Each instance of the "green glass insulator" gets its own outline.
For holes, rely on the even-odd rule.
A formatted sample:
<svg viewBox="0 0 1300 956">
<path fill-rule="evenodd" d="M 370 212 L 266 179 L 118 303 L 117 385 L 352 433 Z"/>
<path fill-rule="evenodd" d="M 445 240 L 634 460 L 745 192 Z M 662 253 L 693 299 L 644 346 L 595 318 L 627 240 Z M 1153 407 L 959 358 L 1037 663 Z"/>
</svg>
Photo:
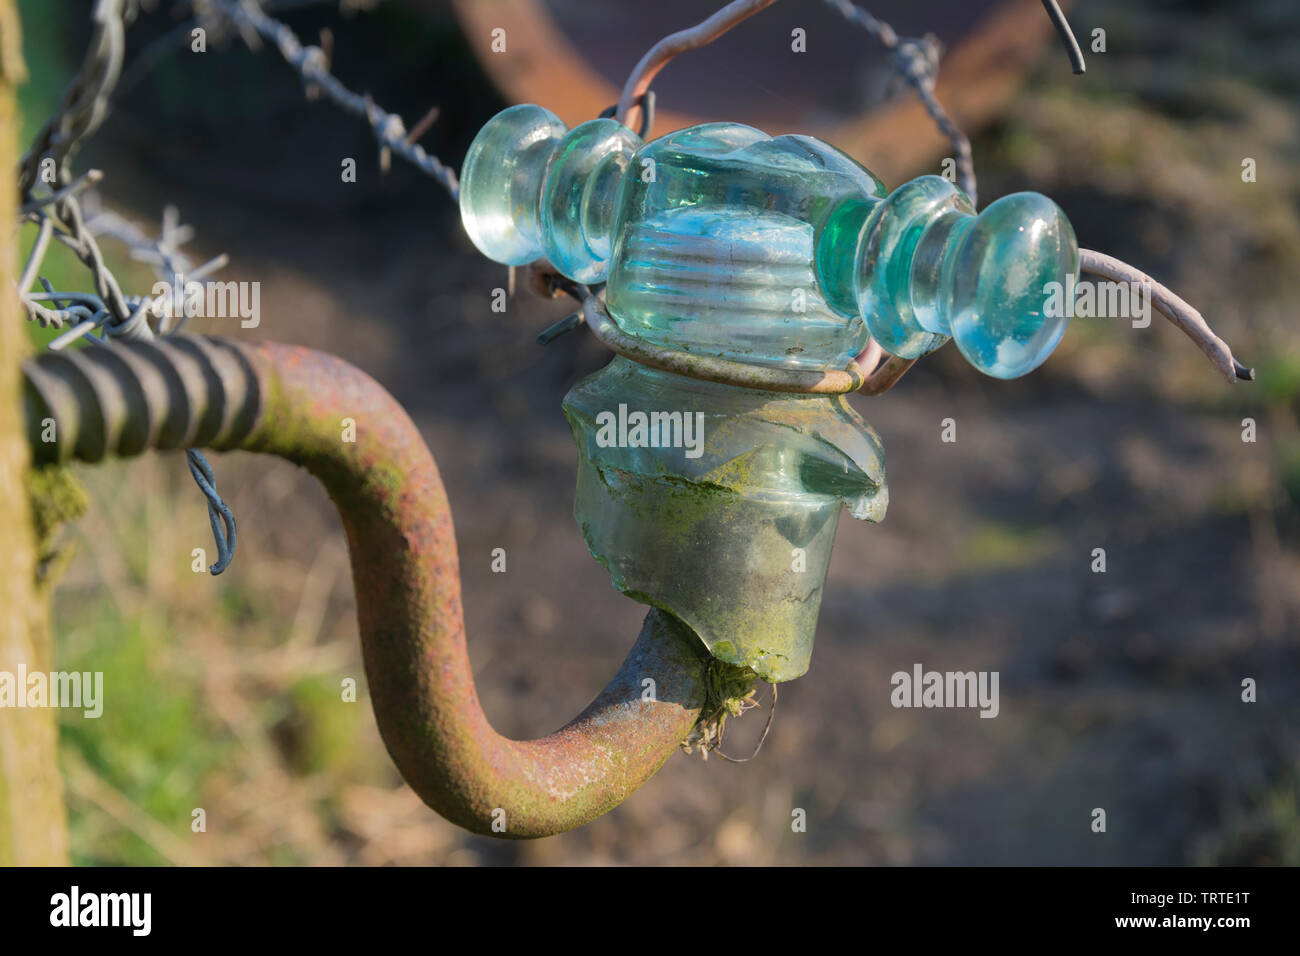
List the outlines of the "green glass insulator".
<svg viewBox="0 0 1300 956">
<path fill-rule="evenodd" d="M 851 197 L 840 202 L 831 210 L 815 237 L 815 265 L 819 281 L 827 304 L 841 315 L 858 316 L 855 276 L 856 252 L 866 223 L 871 214 L 880 204 L 881 200 L 875 196 L 867 198 Z"/>
<path fill-rule="evenodd" d="M 576 384 L 563 403 L 579 454 L 575 516 L 592 554 L 609 570 L 614 586 L 636 600 L 667 611 L 690 626 L 716 658 L 754 670 L 767 681 L 788 681 L 807 671 L 829 558 L 842 505 L 862 520 L 881 521 L 888 501 L 879 439 L 842 396 L 780 394 L 706 382 L 660 371 L 617 356 L 607 367 Z"/>
<path fill-rule="evenodd" d="M 660 346 L 762 365 L 817 369 L 845 366 L 866 344 L 866 329 L 857 313 L 837 308 L 825 297 L 814 260 L 814 239 L 834 207 L 843 200 L 884 196 L 884 186 L 860 164 L 816 139 L 800 136 L 771 137 L 744 124 L 712 123 L 681 130 L 646 145 L 636 154 L 622 188 L 606 296 L 610 314 L 625 332 Z"/>
<path fill-rule="evenodd" d="M 533 261 L 543 254 L 539 223 L 540 190 L 548 162 L 568 128 L 551 112 L 536 105 L 518 105 L 500 112 L 481 129 L 471 145 L 462 168 L 459 199 L 462 222 L 473 243 L 487 257 L 503 264 L 520 265 Z"/>
<path fill-rule="evenodd" d="M 924 176 L 900 186 L 866 218 L 856 252 L 855 285 L 858 309 L 874 339 L 890 354 L 905 358 L 916 358 L 944 344 L 947 336 L 927 330 L 919 323 L 911 304 L 911 268 L 913 253 L 929 228 L 947 213 L 955 211 L 971 214 L 973 210 L 964 194 L 946 180 L 937 176 Z"/>
<path fill-rule="evenodd" d="M 1078 271 L 1078 243 L 1062 211 L 1046 197 L 1026 192 L 1002 198 L 977 215 L 964 193 L 939 176 L 920 177 L 887 194 L 878 178 L 840 151 L 807 136 L 769 136 L 744 124 L 710 123 L 678 131 L 641 147 L 637 138 L 613 119 L 593 120 L 568 133 L 556 116 L 538 106 L 516 106 L 493 117 L 472 144 L 462 174 L 461 209 L 466 228 L 478 248 L 497 261 L 519 265 L 545 254 L 562 273 L 585 284 L 607 281 L 608 312 L 625 332 L 662 347 L 763 365 L 808 369 L 843 367 L 864 348 L 869 333 L 889 354 L 913 359 L 954 338 L 963 355 L 984 373 L 1005 379 L 1022 375 L 1041 364 L 1060 340 L 1068 318 L 1047 311 Z"/>
<path fill-rule="evenodd" d="M 940 285 L 934 298 L 937 312 L 947 315 L 954 340 L 965 358 L 985 374 L 1006 380 L 1024 375 L 1041 365 L 1056 347 L 1068 326 L 1069 310 L 1050 311 L 1047 305 L 1065 289 L 1073 289 L 1079 266 L 1078 242 L 1067 218 L 1054 202 L 1041 194 L 1025 192 L 1005 196 L 992 203 L 948 243 L 943 271 L 948 280 Z"/>
<path fill-rule="evenodd" d="M 1037 368 L 1057 345 L 1068 321 L 1067 310 L 1052 315 L 1046 307 L 1070 287 L 1078 266 L 1077 242 L 1069 222 L 1056 204 L 1038 193 L 1019 193 L 999 199 L 977 215 L 963 192 L 938 176 L 924 176 L 903 185 L 878 204 L 847 200 L 832 211 L 818 239 L 817 259 L 819 278 L 829 300 L 842 305 L 850 289 L 870 334 L 889 354 L 916 359 L 953 338 L 964 356 L 984 374 L 1011 379 Z"/>
<path fill-rule="evenodd" d="M 952 210 L 939 213 L 916 245 L 910 267 L 912 313 L 922 329 L 938 335 L 951 336 L 950 311 L 946 290 L 951 290 L 956 280 L 954 269 L 957 259 L 951 252 L 959 247 L 965 235 L 977 218 L 965 211 Z"/>
<path fill-rule="evenodd" d="M 605 281 L 612 248 L 618 191 L 633 155 L 642 144 L 638 137 L 615 119 L 601 118 L 584 123 L 570 131 L 559 144 L 545 174 L 540 202 L 542 247 L 548 259 L 561 273 L 578 282 L 589 284 Z"/>
</svg>

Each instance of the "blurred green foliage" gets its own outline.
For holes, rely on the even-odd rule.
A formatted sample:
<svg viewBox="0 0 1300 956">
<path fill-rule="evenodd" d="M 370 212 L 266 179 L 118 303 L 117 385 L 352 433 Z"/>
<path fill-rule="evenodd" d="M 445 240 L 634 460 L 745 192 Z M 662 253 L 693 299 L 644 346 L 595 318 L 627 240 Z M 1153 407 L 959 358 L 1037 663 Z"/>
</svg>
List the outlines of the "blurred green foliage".
<svg viewBox="0 0 1300 956">
<path fill-rule="evenodd" d="M 61 748 L 76 751 L 104 782 L 122 794 L 149 817 L 172 822 L 178 830 L 189 821 L 197 793 L 202 793 L 204 776 L 230 759 L 232 744 L 216 730 L 196 691 L 158 666 L 174 639 L 165 611 L 125 615 L 108 601 L 83 618 L 68 613 L 60 614 L 59 668 L 105 674 L 103 716 L 91 721 L 74 712 L 64 715 L 61 725 Z M 157 850 L 126 826 L 101 831 L 73 802 L 71 820 L 74 863 L 157 864 L 168 862 Z M 124 675 L 131 675 L 129 688 L 123 684 Z"/>
</svg>

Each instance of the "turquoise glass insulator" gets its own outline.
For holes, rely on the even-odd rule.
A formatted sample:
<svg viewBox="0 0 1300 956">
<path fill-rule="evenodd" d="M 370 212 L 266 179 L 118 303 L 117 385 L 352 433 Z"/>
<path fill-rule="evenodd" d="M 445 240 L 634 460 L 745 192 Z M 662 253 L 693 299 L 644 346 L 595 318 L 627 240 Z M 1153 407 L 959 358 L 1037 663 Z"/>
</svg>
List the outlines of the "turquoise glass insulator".
<svg viewBox="0 0 1300 956">
<path fill-rule="evenodd" d="M 710 123 L 681 130 L 645 145 L 614 119 L 593 120 L 568 133 L 559 119 L 539 106 L 516 106 L 491 119 L 472 144 L 462 173 L 461 210 L 466 229 L 479 249 L 496 261 L 521 265 L 545 254 L 562 274 L 586 284 L 607 281 L 608 312 L 626 333 L 663 347 L 757 364 L 810 369 L 842 367 L 864 348 L 869 334 L 891 355 L 914 359 L 954 337 L 963 355 L 984 373 L 1004 379 L 1023 375 L 1043 362 L 1064 333 L 1068 315 L 1047 314 L 1052 282 L 1066 290 L 1079 265 L 1076 239 L 1062 211 L 1046 197 L 1028 192 L 1002 198 L 977 216 L 964 193 L 939 176 L 920 177 L 888 194 L 876 176 L 838 150 L 809 136 L 771 136 L 739 123 Z"/>
<path fill-rule="evenodd" d="M 950 252 L 959 248 L 963 237 L 976 220 L 975 216 L 956 210 L 939 214 L 916 245 L 910 265 L 911 296 L 912 313 L 920 326 L 927 331 L 944 336 L 951 336 L 949 301 L 944 290 L 950 290 L 955 280 L 954 265 L 958 258 Z"/>
<path fill-rule="evenodd" d="M 925 176 L 900 186 L 883 201 L 872 204 L 848 200 L 832 211 L 818 240 L 817 259 L 819 278 L 830 302 L 842 302 L 850 290 L 871 335 L 889 354 L 914 359 L 953 338 L 966 359 L 990 377 L 1015 378 L 1039 366 L 1059 343 L 1069 316 L 1049 313 L 1046 306 L 1072 286 L 1070 278 L 1078 269 L 1078 246 L 1069 222 L 1056 204 L 1038 193 L 1019 193 L 999 199 L 977 215 L 964 193 L 938 176 Z"/>
<path fill-rule="evenodd" d="M 815 263 L 815 238 L 836 205 L 851 198 L 863 201 L 885 196 L 883 185 L 859 163 L 816 139 L 800 136 L 772 137 L 742 124 L 712 123 L 681 130 L 646 145 L 634 157 L 621 193 L 607 291 L 608 311 L 624 332 L 664 347 L 762 365 L 816 369 L 845 366 L 866 344 L 867 332 L 860 317 L 827 300 Z"/>
<path fill-rule="evenodd" d="M 1068 219 L 1053 201 L 1037 193 L 1023 192 L 1005 196 L 991 204 L 949 244 L 944 274 L 952 276 L 939 291 L 939 311 L 948 314 L 954 340 L 967 360 L 989 376 L 1006 379 L 1022 376 L 1042 364 L 1061 340 L 1069 320 L 1069 309 L 1049 310 L 1048 303 L 1059 300 L 1063 290 L 1071 289 L 1080 264 L 1077 241 Z"/>
<path fill-rule="evenodd" d="M 581 124 L 568 133 L 558 145 L 544 175 L 540 204 L 540 233 L 542 249 L 549 260 L 561 273 L 578 282 L 589 284 L 604 281 L 613 247 L 613 234 L 618 191 L 633 155 L 642 144 L 638 137 L 615 119 L 601 118 Z"/>
<path fill-rule="evenodd" d="M 890 354 L 905 358 L 916 358 L 944 344 L 947 336 L 924 328 L 913 310 L 911 299 L 911 268 L 913 255 L 926 233 L 945 215 L 953 212 L 974 214 L 966 195 L 946 180 L 937 176 L 924 176 L 900 186 L 870 212 L 865 221 L 855 254 L 856 266 L 854 275 L 857 307 L 874 339 Z"/>
<path fill-rule="evenodd" d="M 539 226 L 539 205 L 541 186 L 548 162 L 568 128 L 549 110 L 533 105 L 517 105 L 500 112 L 481 129 L 471 145 L 462 168 L 459 199 L 462 222 L 473 243 L 486 257 L 507 265 L 522 265 L 541 257 L 543 250 Z"/>
<path fill-rule="evenodd" d="M 857 316 L 858 312 L 855 278 L 856 253 L 865 225 L 873 210 L 880 205 L 881 200 L 874 196 L 865 198 L 851 197 L 840 202 L 829 213 L 815 235 L 815 267 L 826 303 L 840 315 Z"/>
</svg>

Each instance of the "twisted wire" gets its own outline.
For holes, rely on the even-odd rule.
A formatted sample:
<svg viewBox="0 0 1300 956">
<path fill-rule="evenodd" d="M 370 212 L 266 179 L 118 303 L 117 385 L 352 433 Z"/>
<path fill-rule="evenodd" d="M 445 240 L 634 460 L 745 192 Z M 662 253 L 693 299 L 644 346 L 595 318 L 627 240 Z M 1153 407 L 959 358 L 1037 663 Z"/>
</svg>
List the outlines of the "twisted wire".
<svg viewBox="0 0 1300 956">
<path fill-rule="evenodd" d="M 111 95 L 120 75 L 124 56 L 126 20 L 136 13 L 136 4 L 127 0 L 97 0 L 92 10 L 92 36 L 81 68 L 66 89 L 58 109 L 43 126 L 20 164 L 19 181 L 23 218 L 38 225 L 38 235 L 16 286 L 29 319 L 59 330 L 72 321 L 76 325 L 50 345 L 59 348 L 95 329 L 101 329 L 97 344 L 106 344 L 108 338 L 147 339 L 155 335 L 147 320 L 161 317 L 156 299 L 126 296 L 106 263 L 93 229 L 88 226 L 78 194 L 101 178 L 96 170 L 74 178 L 71 163 L 79 148 L 101 126 L 109 110 Z M 186 452 L 191 475 L 205 497 L 218 557 L 208 570 L 214 575 L 222 573 L 232 561 L 237 538 L 234 515 L 216 490 L 215 475 L 203 454 L 193 447 Z M 95 294 L 59 293 L 38 273 L 53 238 L 66 245 L 91 272 Z M 154 245 L 158 263 L 176 276 L 180 263 L 165 227 L 162 239 Z M 30 293 L 32 279 L 40 279 L 44 293 Z M 37 197 L 34 190 L 42 183 L 51 190 L 48 196 Z M 40 303 L 48 299 L 54 309 Z"/>
</svg>

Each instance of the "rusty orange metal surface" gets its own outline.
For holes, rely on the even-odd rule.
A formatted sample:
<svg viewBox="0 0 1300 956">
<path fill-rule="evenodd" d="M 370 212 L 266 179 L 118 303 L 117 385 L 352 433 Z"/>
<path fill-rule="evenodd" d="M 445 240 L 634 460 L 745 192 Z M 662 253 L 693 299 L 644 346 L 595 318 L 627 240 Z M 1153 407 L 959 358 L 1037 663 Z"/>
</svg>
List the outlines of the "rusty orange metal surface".
<svg viewBox="0 0 1300 956">
<path fill-rule="evenodd" d="M 163 339 L 44 355 L 24 365 L 27 436 L 37 464 L 118 457 L 195 443 L 219 451 L 244 450 L 273 455 L 304 467 L 322 482 L 337 508 L 346 532 L 355 587 L 364 664 L 376 720 L 387 749 L 404 778 L 429 806 L 449 820 L 475 832 L 506 838 L 542 837 L 583 825 L 617 805 L 650 778 L 691 732 L 706 701 L 707 652 L 689 629 L 653 609 L 623 665 L 599 696 L 573 721 L 551 734 L 522 742 L 495 733 L 480 706 L 467 652 L 457 551 L 450 506 L 433 456 L 404 409 L 381 385 L 342 359 L 304 348 L 177 335 Z M 54 417 L 60 441 L 42 442 L 43 420 Z M 352 441 L 345 420 L 356 423 Z"/>
</svg>

